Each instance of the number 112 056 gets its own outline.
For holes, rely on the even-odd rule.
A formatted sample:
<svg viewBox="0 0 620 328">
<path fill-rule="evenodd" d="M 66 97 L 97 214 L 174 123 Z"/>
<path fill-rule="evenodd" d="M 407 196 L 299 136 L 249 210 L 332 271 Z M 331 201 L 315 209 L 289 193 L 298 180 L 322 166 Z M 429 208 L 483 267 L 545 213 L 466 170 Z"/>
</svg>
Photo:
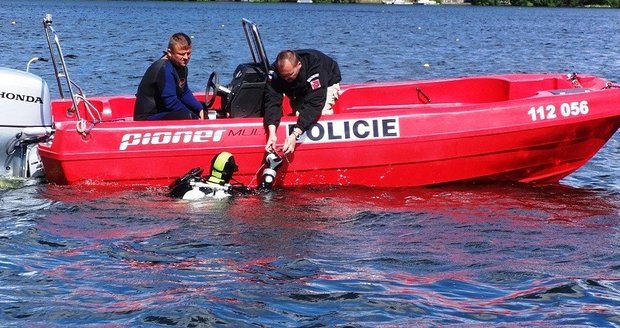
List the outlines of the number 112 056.
<svg viewBox="0 0 620 328">
<path fill-rule="evenodd" d="M 572 116 L 585 115 L 589 113 L 588 101 L 584 100 L 582 101 L 576 101 L 568 103 L 562 103 L 559 107 L 559 113 L 557 105 L 552 104 L 536 106 L 531 107 L 528 113 L 532 121 L 536 121 L 545 120 L 555 119 L 559 117 L 568 117 Z"/>
</svg>

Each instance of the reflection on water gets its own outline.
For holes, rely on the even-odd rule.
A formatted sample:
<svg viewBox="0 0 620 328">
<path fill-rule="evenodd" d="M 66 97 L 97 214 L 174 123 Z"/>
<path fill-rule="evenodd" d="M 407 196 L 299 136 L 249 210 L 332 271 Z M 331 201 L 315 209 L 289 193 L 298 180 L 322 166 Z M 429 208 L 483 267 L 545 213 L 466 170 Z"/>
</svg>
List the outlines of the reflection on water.
<svg viewBox="0 0 620 328">
<path fill-rule="evenodd" d="M 3 263 L 2 280 L 8 282 L 0 291 L 7 300 L 2 304 L 6 318 L 15 323 L 27 317 L 29 322 L 77 323 L 85 320 L 98 323 L 189 325 L 199 322 L 237 326 L 318 324 L 330 326 L 349 323 L 371 326 L 409 325 L 424 323 L 481 323 L 520 322 L 532 324 L 620 324 L 613 310 L 620 305 L 618 271 L 620 260 L 617 255 L 620 198 L 607 192 L 559 186 L 500 185 L 461 185 L 432 188 L 392 189 L 334 188 L 280 190 L 270 195 L 255 195 L 214 202 L 189 202 L 166 198 L 164 190 L 117 190 L 110 188 L 37 185 L 3 191 L 3 211 L 13 218 L 6 221 L 2 248 Z M 33 206 L 30 210 L 19 212 L 25 203 Z"/>
</svg>

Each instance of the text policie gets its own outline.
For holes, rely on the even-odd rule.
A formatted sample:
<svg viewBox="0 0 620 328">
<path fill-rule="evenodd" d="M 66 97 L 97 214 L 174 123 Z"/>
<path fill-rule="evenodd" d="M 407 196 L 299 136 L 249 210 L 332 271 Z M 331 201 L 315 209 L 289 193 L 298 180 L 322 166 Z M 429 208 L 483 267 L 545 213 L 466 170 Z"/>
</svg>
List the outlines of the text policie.
<svg viewBox="0 0 620 328">
<path fill-rule="evenodd" d="M 218 199 L 226 198 L 238 194 L 246 194 L 256 192 L 267 192 L 272 190 L 279 167 L 282 165 L 283 159 L 278 155 L 271 153 L 266 156 L 263 169 L 261 182 L 256 190 L 253 190 L 234 179 L 233 175 L 238 169 L 232 154 L 228 152 L 221 152 L 211 160 L 210 176 L 202 176 L 204 170 L 200 168 L 193 168 L 186 174 L 178 179 L 171 185 L 169 194 L 171 197 L 191 200 L 207 198 Z"/>
<path fill-rule="evenodd" d="M 385 117 L 387 118 L 347 120 L 339 120 L 321 121 L 313 125 L 302 137 L 303 142 L 316 143 L 334 142 L 345 141 L 359 141 L 373 139 L 396 138 L 400 137 L 399 121 L 398 117 Z M 293 124 L 287 124 L 287 130 L 291 133 L 295 125 Z"/>
</svg>

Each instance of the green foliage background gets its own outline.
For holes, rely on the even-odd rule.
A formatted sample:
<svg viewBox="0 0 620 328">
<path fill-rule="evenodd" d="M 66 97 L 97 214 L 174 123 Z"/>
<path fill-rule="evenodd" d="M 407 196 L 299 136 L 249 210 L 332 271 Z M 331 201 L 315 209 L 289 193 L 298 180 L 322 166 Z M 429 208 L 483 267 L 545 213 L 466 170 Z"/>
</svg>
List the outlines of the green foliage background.
<svg viewBox="0 0 620 328">
<path fill-rule="evenodd" d="M 549 7 L 597 7 L 620 8 L 620 0 L 465 0 L 466 4 L 469 4 L 483 6 L 494 6 L 501 5 L 522 6 Z M 381 0 L 313 0 L 314 3 L 381 3 Z M 297 0 L 250 0 L 254 2 L 297 2 Z M 215 1 L 213 0 L 180 0 L 183 1 L 195 1 L 202 2 Z M 440 3 L 441 3 L 441 0 L 435 0 Z M 171 1 L 180 1 L 178 0 L 168 0 Z M 231 0 L 235 2 L 240 0 Z"/>
<path fill-rule="evenodd" d="M 514 6 L 526 6 L 549 7 L 603 7 L 620 8 L 620 0 L 510 0 L 509 3 L 505 0 L 472 0 L 472 5 L 502 5 L 507 4 Z"/>
</svg>

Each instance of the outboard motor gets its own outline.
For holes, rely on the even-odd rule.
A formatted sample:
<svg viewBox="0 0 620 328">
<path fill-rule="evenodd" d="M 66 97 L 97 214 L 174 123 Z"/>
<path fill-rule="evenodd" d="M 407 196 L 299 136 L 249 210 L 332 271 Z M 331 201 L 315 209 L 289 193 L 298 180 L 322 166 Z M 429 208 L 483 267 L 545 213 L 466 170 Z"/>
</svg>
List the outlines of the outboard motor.
<svg viewBox="0 0 620 328">
<path fill-rule="evenodd" d="M 0 165 L 0 176 L 19 177 L 40 177 L 43 173 L 43 169 L 36 146 L 40 142 L 46 140 L 51 135 L 52 125 L 49 85 L 40 77 L 27 72 L 6 68 L 0 68 Z"/>
</svg>

